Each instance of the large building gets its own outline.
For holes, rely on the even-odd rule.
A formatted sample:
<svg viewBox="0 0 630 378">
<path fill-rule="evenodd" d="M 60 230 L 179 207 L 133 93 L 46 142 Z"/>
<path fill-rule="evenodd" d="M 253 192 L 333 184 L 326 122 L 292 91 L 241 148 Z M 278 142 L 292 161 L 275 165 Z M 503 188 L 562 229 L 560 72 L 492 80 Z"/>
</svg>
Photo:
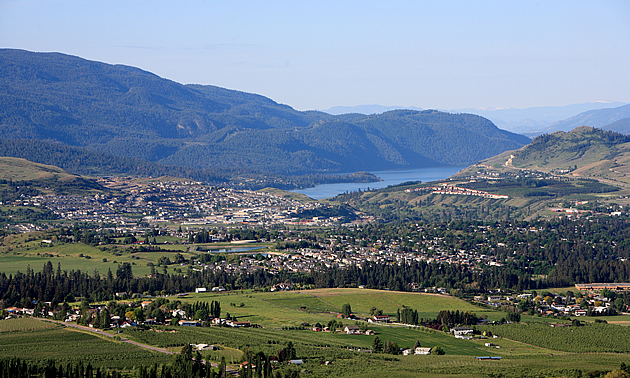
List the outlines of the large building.
<svg viewBox="0 0 630 378">
<path fill-rule="evenodd" d="M 575 284 L 576 288 L 581 291 L 600 291 L 606 289 L 616 291 L 623 291 L 630 290 L 630 283 L 589 283 L 585 284 Z"/>
</svg>

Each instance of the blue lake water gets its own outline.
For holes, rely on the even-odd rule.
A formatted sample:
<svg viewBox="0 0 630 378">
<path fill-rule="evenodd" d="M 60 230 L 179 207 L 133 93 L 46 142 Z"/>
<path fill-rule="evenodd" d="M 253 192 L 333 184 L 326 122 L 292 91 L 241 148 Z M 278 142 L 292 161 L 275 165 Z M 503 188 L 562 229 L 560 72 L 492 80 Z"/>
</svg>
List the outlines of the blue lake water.
<svg viewBox="0 0 630 378">
<path fill-rule="evenodd" d="M 311 188 L 295 190 L 294 192 L 302 193 L 314 199 L 319 199 L 330 198 L 342 193 L 356 191 L 359 189 L 364 190 L 368 188 L 373 189 L 379 189 L 409 181 L 417 181 L 428 182 L 444 179 L 467 167 L 436 167 L 432 168 L 423 168 L 404 170 L 376 171 L 372 173 L 384 181 L 369 183 L 344 183 L 319 185 Z"/>
</svg>

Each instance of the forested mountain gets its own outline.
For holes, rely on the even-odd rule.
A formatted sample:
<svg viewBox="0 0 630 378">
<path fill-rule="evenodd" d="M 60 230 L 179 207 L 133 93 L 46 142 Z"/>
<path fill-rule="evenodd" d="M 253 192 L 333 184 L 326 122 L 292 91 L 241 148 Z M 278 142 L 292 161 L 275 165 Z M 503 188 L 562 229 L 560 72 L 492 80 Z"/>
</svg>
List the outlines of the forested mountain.
<svg viewBox="0 0 630 378">
<path fill-rule="evenodd" d="M 466 114 L 451 114 L 434 111 L 393 111 L 378 115 L 368 116 L 356 114 L 336 116 L 314 111 L 300 112 L 262 96 L 210 86 L 180 84 L 133 67 L 106 64 L 57 53 L 36 53 L 20 50 L 2 49 L 0 53 L 0 137 L 4 139 L 36 139 L 113 155 L 141 159 L 162 164 L 208 170 L 241 168 L 285 174 L 295 174 L 421 167 L 452 164 L 465 165 L 510 149 L 516 149 L 529 142 L 528 138 L 500 130 L 485 118 Z"/>
</svg>

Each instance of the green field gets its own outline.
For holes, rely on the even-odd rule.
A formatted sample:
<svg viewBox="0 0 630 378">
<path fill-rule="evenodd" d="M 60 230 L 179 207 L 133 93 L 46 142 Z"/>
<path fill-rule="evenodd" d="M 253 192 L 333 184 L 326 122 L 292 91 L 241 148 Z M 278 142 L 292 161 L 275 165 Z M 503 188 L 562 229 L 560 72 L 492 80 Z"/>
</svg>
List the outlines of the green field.
<svg viewBox="0 0 630 378">
<path fill-rule="evenodd" d="M 630 353 L 630 328 L 617 325 L 605 324 L 589 324 L 579 327 L 552 327 L 547 323 L 537 323 L 484 326 L 479 327 L 480 330 L 490 331 L 494 334 L 503 337 L 546 348 L 568 352 L 597 352 Z"/>
<path fill-rule="evenodd" d="M 83 244 L 58 244 L 54 242 L 50 245 L 41 243 L 42 237 L 35 240 L 25 241 L 21 240 L 5 241 L 5 247 L 0 246 L 0 265 L 4 274 L 14 274 L 18 272 L 26 272 L 27 268 L 38 270 L 50 260 L 56 268 L 58 262 L 64 270 L 79 270 L 92 273 L 95 269 L 102 274 L 106 274 L 110 268 L 114 273 L 120 263 L 127 262 L 132 264 L 134 275 L 141 276 L 150 274 L 151 270 L 147 263 L 156 263 L 160 257 L 165 256 L 172 260 L 178 252 L 187 258 L 191 255 L 186 252 L 189 247 L 181 245 L 165 245 L 160 247 L 171 249 L 176 251 L 135 252 L 127 246 L 103 246 L 95 247 Z M 169 270 L 182 268 L 178 265 L 169 266 Z"/>
<path fill-rule="evenodd" d="M 343 304 L 349 303 L 357 316 L 366 316 L 372 306 L 382 309 L 385 314 L 395 315 L 396 309 L 404 305 L 418 310 L 421 317 L 434 317 L 441 310 L 472 311 L 496 320 L 506 316 L 503 312 L 479 309 L 469 303 L 453 297 L 420 293 L 410 293 L 361 289 L 319 289 L 313 290 L 282 292 L 208 293 L 191 295 L 187 302 L 220 300 L 223 316 L 228 312 L 240 320 L 250 320 L 264 328 L 237 329 L 216 327 L 196 328 L 175 327 L 177 334 L 158 333 L 151 331 L 130 331 L 127 335 L 147 343 L 172 347 L 186 342 L 216 344 L 238 349 L 248 348 L 275 354 L 290 341 L 296 344 L 298 356 L 305 360 L 305 367 L 314 377 L 325 376 L 373 377 L 388 376 L 486 376 L 494 374 L 512 377 L 527 376 L 579 376 L 579 372 L 604 371 L 619 368 L 621 362 L 628 363 L 630 354 L 617 346 L 629 343 L 624 338 L 603 348 L 607 353 L 594 353 L 598 350 L 583 349 L 581 353 L 553 344 L 526 342 L 506 338 L 462 340 L 442 332 L 416 327 L 378 325 L 337 318 Z M 411 347 L 417 340 L 424 347 L 440 346 L 446 351 L 446 356 L 395 356 L 357 352 L 356 349 L 369 349 L 375 336 L 352 335 L 304 330 L 283 330 L 282 327 L 298 327 L 302 322 L 326 324 L 332 319 L 340 320 L 346 325 L 356 325 L 373 330 L 380 339 L 395 341 L 401 348 Z M 620 327 L 601 325 L 598 340 L 613 338 Z M 531 328 L 541 339 L 545 339 L 553 329 L 545 322 L 541 330 Z M 502 361 L 477 361 L 474 356 L 502 356 Z M 483 344 L 489 340 L 500 347 L 487 347 Z M 588 343 L 589 335 L 583 334 L 583 342 Z M 333 365 L 321 365 L 325 361 L 334 361 Z M 528 327 L 517 325 L 506 325 L 505 327 Z M 624 353 L 608 353 L 616 350 Z"/>
<path fill-rule="evenodd" d="M 479 308 L 465 301 L 453 297 L 433 294 L 400 292 L 365 289 L 316 289 L 299 291 L 238 294 L 219 294 L 209 293 L 192 295 L 187 301 L 208 300 L 221 300 L 223 311 L 250 321 L 270 326 L 289 326 L 298 325 L 304 321 L 314 323 L 323 319 L 327 321 L 336 317 L 341 311 L 342 305 L 349 303 L 354 314 L 361 317 L 368 317 L 372 306 L 382 310 L 385 315 L 395 315 L 403 305 L 417 310 L 420 318 L 435 318 L 441 310 L 473 311 L 479 316 L 485 316 L 491 320 L 498 320 L 504 317 L 505 313 Z M 235 303 L 237 307 L 231 307 L 229 303 Z M 245 307 L 238 307 L 242 302 Z"/>
<path fill-rule="evenodd" d="M 182 301 L 220 301 L 223 316 L 229 313 L 241 320 L 250 320 L 263 328 L 197 327 L 175 327 L 157 326 L 147 330 L 123 329 L 121 336 L 144 343 L 179 351 L 186 343 L 219 345 L 220 350 L 201 352 L 204 359 L 215 361 L 223 356 L 234 368 L 240 361 L 243 350 L 261 351 L 269 355 L 275 355 L 290 342 L 294 343 L 298 357 L 306 362 L 301 368 L 306 369 L 309 377 L 343 376 L 348 377 L 428 377 L 449 376 L 472 377 L 501 376 L 508 377 L 581 376 L 581 372 L 610 371 L 630 361 L 628 327 L 600 324 L 574 328 L 552 328 L 546 323 L 496 326 L 484 328 L 502 337 L 470 340 L 456 339 L 450 334 L 421 327 L 370 324 L 366 322 L 336 318 L 342 305 L 348 302 L 358 316 L 365 317 L 373 305 L 391 315 L 403 305 L 416 309 L 425 317 L 434 316 L 441 310 L 480 311 L 468 302 L 450 296 L 360 289 L 319 289 L 313 290 L 282 292 L 234 292 L 193 294 Z M 114 341 L 33 319 L 0 320 L 0 357 L 24 356 L 38 360 L 53 358 L 64 361 L 82 359 L 96 366 L 126 369 L 143 364 L 166 361 L 167 357 Z M 365 353 L 371 346 L 375 336 L 349 335 L 342 332 L 314 332 L 309 328 L 289 331 L 286 327 L 298 327 L 302 322 L 327 324 L 331 319 L 373 330 L 380 339 L 394 341 L 402 348 L 410 348 L 417 341 L 424 347 L 442 347 L 446 355 L 410 356 Z M 501 356 L 500 361 L 477 361 L 475 356 Z M 489 318 L 501 318 L 505 313 L 483 310 Z M 483 344 L 490 341 L 496 345 L 490 348 Z M 325 366 L 325 360 L 333 363 Z"/>
<path fill-rule="evenodd" d="M 80 360 L 85 363 L 89 362 L 95 367 L 123 369 L 130 369 L 136 366 L 168 362 L 168 356 L 164 354 L 150 351 L 128 344 L 114 341 L 83 332 L 69 329 L 58 325 L 28 318 L 18 318 L 14 319 L 0 320 L 0 358 L 18 357 L 24 359 L 43 361 L 49 359 L 54 359 L 61 362 L 76 362 Z"/>
</svg>

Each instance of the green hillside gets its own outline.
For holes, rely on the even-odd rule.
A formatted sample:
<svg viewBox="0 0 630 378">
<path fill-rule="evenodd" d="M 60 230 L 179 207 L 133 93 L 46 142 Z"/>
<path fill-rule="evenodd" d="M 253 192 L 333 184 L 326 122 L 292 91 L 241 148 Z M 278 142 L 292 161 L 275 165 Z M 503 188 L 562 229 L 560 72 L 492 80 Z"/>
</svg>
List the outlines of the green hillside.
<svg viewBox="0 0 630 378">
<path fill-rule="evenodd" d="M 498 172 L 510 172 L 514 173 L 524 170 L 535 170 L 567 178 L 582 178 L 593 179 L 626 188 L 630 183 L 630 137 L 614 132 L 584 126 L 567 133 L 560 131 L 535 138 L 532 143 L 516 151 L 509 151 L 482 161 L 457 175 L 464 176 L 481 167 L 494 169 Z"/>
<path fill-rule="evenodd" d="M 485 118 L 468 114 L 451 114 L 434 111 L 394 111 L 379 115 L 348 115 L 336 116 L 314 111 L 301 112 L 262 96 L 209 86 L 179 84 L 133 67 L 106 64 L 57 53 L 34 53 L 20 50 L 2 49 L 0 55 L 0 138 L 40 140 L 120 157 L 209 171 L 205 175 L 223 176 L 222 172 L 241 169 L 288 175 L 423 167 L 454 164 L 463 166 L 510 149 L 516 149 L 529 142 L 528 138 L 501 130 Z M 109 158 L 113 164 L 94 166 L 94 170 L 105 174 L 128 170 L 134 175 L 138 170 Z M 51 160 L 62 152 L 50 148 Z M 158 169 L 145 163 L 141 165 L 150 171 Z"/>
<path fill-rule="evenodd" d="M 0 157 L 0 179 L 4 180 L 25 181 L 51 179 L 72 179 L 72 175 L 60 168 L 54 166 L 35 163 L 24 159 L 7 157 Z"/>
</svg>

